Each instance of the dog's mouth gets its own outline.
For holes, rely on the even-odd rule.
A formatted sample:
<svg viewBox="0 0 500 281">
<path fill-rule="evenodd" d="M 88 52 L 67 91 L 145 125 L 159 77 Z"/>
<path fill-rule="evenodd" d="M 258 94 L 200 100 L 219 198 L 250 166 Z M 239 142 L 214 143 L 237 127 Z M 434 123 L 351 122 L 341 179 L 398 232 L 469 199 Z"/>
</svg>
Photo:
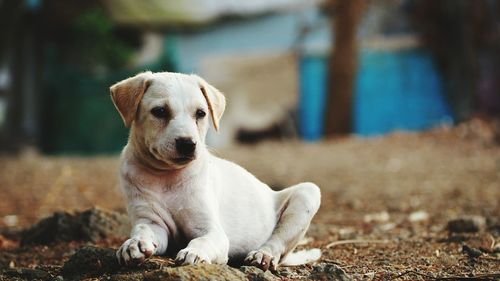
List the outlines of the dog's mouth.
<svg viewBox="0 0 500 281">
<path fill-rule="evenodd" d="M 173 158 L 172 161 L 176 164 L 180 165 L 188 163 L 192 161 L 195 157 L 194 156 L 188 157 L 185 156 L 181 157 Z"/>
<path fill-rule="evenodd" d="M 196 159 L 195 155 L 189 156 L 181 156 L 183 155 L 176 157 L 162 157 L 159 153 L 157 149 L 154 149 L 149 151 L 149 156 L 169 166 L 182 166 Z"/>
</svg>

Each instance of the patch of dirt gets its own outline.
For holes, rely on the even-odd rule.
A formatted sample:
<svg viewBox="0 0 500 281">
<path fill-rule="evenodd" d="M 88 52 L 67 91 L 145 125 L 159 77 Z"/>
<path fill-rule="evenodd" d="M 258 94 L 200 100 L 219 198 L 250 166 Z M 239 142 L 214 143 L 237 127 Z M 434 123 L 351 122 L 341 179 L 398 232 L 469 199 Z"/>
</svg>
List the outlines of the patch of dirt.
<svg viewBox="0 0 500 281">
<path fill-rule="evenodd" d="M 50 217 L 46 218 L 29 228 L 21 232 L 21 245 L 34 244 L 47 244 L 60 241 L 91 241 L 96 242 L 104 239 L 126 237 L 129 233 L 131 227 L 127 215 L 115 212 L 108 211 L 97 208 L 93 208 L 82 212 L 77 212 L 73 214 L 66 212 L 57 212 Z"/>
<path fill-rule="evenodd" d="M 96 278 L 102 280 L 205 280 L 213 279 L 290 280 L 303 279 L 334 280 L 428 280 L 440 277 L 473 277 L 494 280 L 500 278 L 500 148 L 496 143 L 495 134 L 485 133 L 482 125 L 467 124 L 456 128 L 447 128 L 419 134 L 401 133 L 379 138 L 364 139 L 352 137 L 315 143 L 287 142 L 275 142 L 232 148 L 216 153 L 238 163 L 275 188 L 281 188 L 303 181 L 314 181 L 322 188 L 322 205 L 308 232 L 310 239 L 302 248 L 319 247 L 323 252 L 323 258 L 316 264 L 280 269 L 276 272 L 262 272 L 252 267 L 234 267 L 214 265 L 175 267 L 171 259 L 164 257 L 156 257 L 136 268 L 119 267 L 113 258 L 114 252 L 126 237 L 102 232 L 94 238 L 77 237 L 53 240 L 21 245 L 22 230 L 55 212 L 74 210 L 81 212 L 61 213 L 57 215 L 83 222 L 78 218 L 83 210 L 96 206 L 124 213 L 124 203 L 116 185 L 118 157 L 77 158 L 41 156 L 28 152 L 18 157 L 1 157 L 0 164 L 0 280 L 48 280 L 60 276 L 65 279 Z M 90 229 L 99 229 L 101 222 L 107 223 L 108 216 L 102 216 Z"/>
</svg>

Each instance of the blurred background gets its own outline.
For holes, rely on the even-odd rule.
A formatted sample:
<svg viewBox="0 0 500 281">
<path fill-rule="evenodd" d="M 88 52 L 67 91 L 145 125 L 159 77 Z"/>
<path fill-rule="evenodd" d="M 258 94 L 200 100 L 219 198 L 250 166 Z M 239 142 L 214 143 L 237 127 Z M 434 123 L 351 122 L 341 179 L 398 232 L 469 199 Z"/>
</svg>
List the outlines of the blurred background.
<svg viewBox="0 0 500 281">
<path fill-rule="evenodd" d="M 377 136 L 399 130 L 416 131 L 457 124 L 476 116 L 497 117 L 500 111 L 500 80 L 499 1 L 413 1 L 409 0 L 349 1 L 274 0 L 244 1 L 231 0 L 217 1 L 154 1 L 110 0 L 88 1 L 27 0 L 23 1 L 1 1 L 0 88 L 0 146 L 2 151 L 15 152 L 28 146 L 49 154 L 76 154 L 117 153 L 128 135 L 108 98 L 108 86 L 142 70 L 183 72 L 200 74 L 226 94 L 229 101 L 220 135 L 211 134 L 210 145 L 220 147 L 272 138 L 314 141 L 337 135 Z"/>
<path fill-rule="evenodd" d="M 366 1 L 257 0 L 251 1 L 225 0 L 87 0 L 2 0 L 0 4 L 0 149 L 2 153 L 0 164 L 0 225 L 15 226 L 33 222 L 55 210 L 84 208 L 95 205 L 124 210 L 116 183 L 117 155 L 126 142 L 128 133 L 109 97 L 109 85 L 145 70 L 197 73 L 225 93 L 228 102 L 219 133 L 210 132 L 209 144 L 218 154 L 240 163 L 275 188 L 281 188 L 299 181 L 308 180 L 318 182 L 325 191 L 324 204 L 379 211 L 393 203 L 393 210 L 411 211 L 449 196 L 457 188 L 466 199 L 473 195 L 472 210 L 482 213 L 498 212 L 500 162 L 498 154 L 500 99 L 500 0 L 388 0 Z M 478 186 L 478 179 L 488 182 Z"/>
</svg>

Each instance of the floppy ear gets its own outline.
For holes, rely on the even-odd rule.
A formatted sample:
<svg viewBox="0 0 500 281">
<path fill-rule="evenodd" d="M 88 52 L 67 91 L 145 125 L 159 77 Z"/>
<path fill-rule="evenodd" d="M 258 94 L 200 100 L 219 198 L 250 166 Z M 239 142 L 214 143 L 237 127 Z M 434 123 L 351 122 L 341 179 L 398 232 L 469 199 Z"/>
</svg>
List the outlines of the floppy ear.
<svg viewBox="0 0 500 281">
<path fill-rule="evenodd" d="M 153 73 L 149 72 L 144 72 L 119 82 L 110 87 L 110 92 L 112 100 L 114 104 L 121 116 L 123 120 L 126 127 L 130 127 L 131 123 L 135 118 L 139 104 L 143 96 L 149 85 L 149 79 Z"/>
<path fill-rule="evenodd" d="M 225 108 L 226 102 L 224 95 L 218 90 L 207 82 L 202 78 L 196 75 L 192 75 L 197 79 L 200 89 L 206 100 L 209 108 L 210 113 L 214 126 L 215 130 L 219 130 L 219 123 L 222 116 Z"/>
</svg>

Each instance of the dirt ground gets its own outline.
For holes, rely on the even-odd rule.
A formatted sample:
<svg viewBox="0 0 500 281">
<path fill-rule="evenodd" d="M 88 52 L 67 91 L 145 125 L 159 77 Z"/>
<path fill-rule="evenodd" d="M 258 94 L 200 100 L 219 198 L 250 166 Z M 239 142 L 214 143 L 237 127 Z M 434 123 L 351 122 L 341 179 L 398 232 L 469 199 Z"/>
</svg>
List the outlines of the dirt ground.
<svg viewBox="0 0 500 281">
<path fill-rule="evenodd" d="M 313 181 L 322 188 L 322 205 L 308 232 L 309 239 L 304 247 L 321 247 L 324 256 L 317 264 L 284 269 L 274 273 L 271 277 L 286 280 L 315 278 L 311 273 L 327 265 L 336 265 L 354 280 L 418 280 L 445 279 L 499 280 L 500 274 L 500 150 L 494 130 L 478 120 L 453 128 L 444 128 L 425 133 L 400 133 L 378 138 L 365 139 L 353 137 L 306 144 L 297 141 L 285 142 L 268 142 L 218 151 L 216 154 L 239 163 L 274 188 L 278 189 L 303 181 Z M 54 276 L 58 276 L 62 266 L 82 245 L 117 248 L 124 237 L 106 239 L 96 242 L 61 242 L 49 245 L 19 246 L 19 230 L 56 211 L 67 210 L 82 210 L 95 206 L 123 213 L 124 204 L 117 186 L 118 157 L 46 157 L 27 151 L 19 157 L 0 157 L 0 230 L 0 271 L 27 268 L 44 270 Z M 453 220 L 458 218 L 467 226 L 453 227 Z M 167 268 L 171 266 L 170 260 L 162 259 Z M 0 275 L 0 280 L 9 279 L 11 275 Z"/>
</svg>

